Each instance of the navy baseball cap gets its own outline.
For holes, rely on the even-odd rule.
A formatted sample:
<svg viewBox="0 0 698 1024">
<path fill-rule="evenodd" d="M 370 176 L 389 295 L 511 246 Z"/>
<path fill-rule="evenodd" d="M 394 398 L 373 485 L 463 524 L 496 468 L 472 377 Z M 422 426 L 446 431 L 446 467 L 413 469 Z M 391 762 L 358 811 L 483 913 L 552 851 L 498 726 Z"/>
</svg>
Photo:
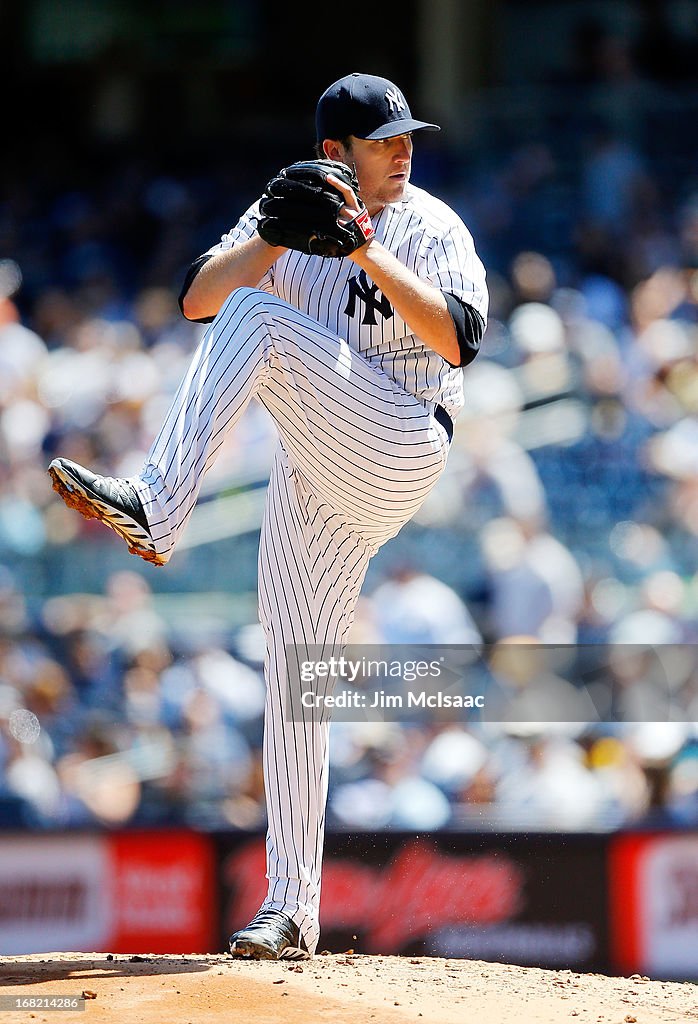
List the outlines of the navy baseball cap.
<svg viewBox="0 0 698 1024">
<path fill-rule="evenodd" d="M 328 139 L 344 139 L 350 135 L 367 140 L 385 139 L 423 129 L 439 131 L 440 126 L 414 119 L 404 96 L 400 89 L 387 79 L 367 74 L 352 73 L 332 84 L 319 99 L 316 111 L 316 133 L 318 142 Z"/>
</svg>

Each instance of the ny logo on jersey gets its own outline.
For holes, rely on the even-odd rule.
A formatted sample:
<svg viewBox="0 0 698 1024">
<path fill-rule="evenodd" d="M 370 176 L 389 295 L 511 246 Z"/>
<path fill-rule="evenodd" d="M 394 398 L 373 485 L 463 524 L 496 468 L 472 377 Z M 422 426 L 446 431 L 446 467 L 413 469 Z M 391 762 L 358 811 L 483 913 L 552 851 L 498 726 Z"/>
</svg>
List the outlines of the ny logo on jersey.
<svg viewBox="0 0 698 1024">
<path fill-rule="evenodd" d="M 343 313 L 351 318 L 355 317 L 357 297 L 365 304 L 362 325 L 376 326 L 375 310 L 379 312 L 385 320 L 392 317 L 394 312 L 387 298 L 381 293 L 378 299 L 378 287 L 368 280 L 366 273 L 362 268 L 357 277 L 349 279 L 349 298 Z"/>
<path fill-rule="evenodd" d="M 404 110 L 406 106 L 405 102 L 399 91 L 396 89 L 389 88 L 384 95 L 389 104 L 390 112 L 392 113 L 397 110 L 398 112 Z"/>
</svg>

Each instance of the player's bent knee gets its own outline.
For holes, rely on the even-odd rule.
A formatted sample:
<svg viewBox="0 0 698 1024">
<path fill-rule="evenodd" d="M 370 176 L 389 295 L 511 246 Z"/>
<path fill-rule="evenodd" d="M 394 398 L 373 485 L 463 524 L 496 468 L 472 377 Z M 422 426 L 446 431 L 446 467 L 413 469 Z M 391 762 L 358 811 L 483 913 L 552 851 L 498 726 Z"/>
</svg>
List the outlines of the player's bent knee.
<svg viewBox="0 0 698 1024">
<path fill-rule="evenodd" d="M 246 286 L 242 286 L 232 291 L 226 299 L 215 320 L 222 324 L 233 327 L 252 318 L 268 321 L 273 320 L 278 309 L 287 305 L 283 300 L 260 289 Z"/>
<path fill-rule="evenodd" d="M 280 305 L 285 305 L 284 301 L 278 297 L 270 293 L 259 288 L 246 286 L 242 286 L 233 290 L 227 298 L 223 308 L 229 307 L 231 303 L 238 304 L 242 307 L 247 308 L 260 306 L 264 308 L 270 308 Z"/>
</svg>

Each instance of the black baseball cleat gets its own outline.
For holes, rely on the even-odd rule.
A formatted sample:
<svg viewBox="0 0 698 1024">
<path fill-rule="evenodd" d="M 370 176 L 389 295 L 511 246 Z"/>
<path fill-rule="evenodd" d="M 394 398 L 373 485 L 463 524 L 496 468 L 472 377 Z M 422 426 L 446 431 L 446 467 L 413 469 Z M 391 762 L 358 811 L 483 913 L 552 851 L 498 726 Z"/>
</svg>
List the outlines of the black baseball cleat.
<svg viewBox="0 0 698 1024">
<path fill-rule="evenodd" d="M 231 955 L 257 960 L 268 959 L 272 960 L 285 959 L 310 959 L 310 954 L 299 932 L 298 926 L 285 914 L 279 911 L 261 909 L 255 916 L 249 925 L 231 935 L 229 942 Z"/>
<path fill-rule="evenodd" d="M 48 471 L 53 483 L 53 488 L 68 506 L 80 512 L 84 517 L 97 519 L 113 530 L 127 543 L 129 551 L 156 565 L 164 564 L 164 559 L 157 554 L 141 502 L 133 485 L 127 479 L 99 476 L 66 458 L 56 458 L 51 463 Z"/>
</svg>

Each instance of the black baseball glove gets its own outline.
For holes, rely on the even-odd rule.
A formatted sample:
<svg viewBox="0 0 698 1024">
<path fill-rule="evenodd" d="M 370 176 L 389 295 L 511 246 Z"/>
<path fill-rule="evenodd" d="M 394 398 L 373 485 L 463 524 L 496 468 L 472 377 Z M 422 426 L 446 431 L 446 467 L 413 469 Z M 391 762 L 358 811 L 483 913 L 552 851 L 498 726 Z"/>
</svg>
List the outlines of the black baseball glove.
<svg viewBox="0 0 698 1024">
<path fill-rule="evenodd" d="M 300 161 L 284 168 L 268 183 L 260 204 L 260 217 L 257 227 L 259 235 L 272 246 L 282 246 L 311 255 L 340 258 L 348 255 L 371 239 L 374 231 L 368 211 L 358 195 L 358 181 L 353 170 L 343 163 L 326 160 Z M 341 192 L 327 181 L 328 174 L 332 174 L 351 188 L 356 198 L 355 208 L 359 210 L 358 214 L 346 223 L 339 223 L 340 212 L 346 201 Z"/>
</svg>

